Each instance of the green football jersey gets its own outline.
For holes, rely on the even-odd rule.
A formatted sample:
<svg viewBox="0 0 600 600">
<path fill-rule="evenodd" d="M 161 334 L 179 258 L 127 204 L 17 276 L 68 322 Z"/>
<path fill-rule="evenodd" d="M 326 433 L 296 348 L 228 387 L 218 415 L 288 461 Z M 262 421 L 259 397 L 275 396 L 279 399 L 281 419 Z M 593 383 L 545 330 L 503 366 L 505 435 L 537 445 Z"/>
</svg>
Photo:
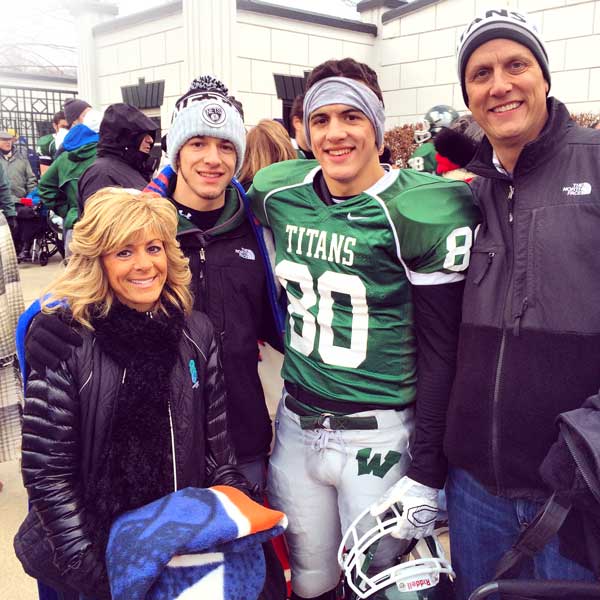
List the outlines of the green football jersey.
<svg viewBox="0 0 600 600">
<path fill-rule="evenodd" d="M 436 154 L 436 150 L 434 144 L 431 142 L 426 142 L 417 147 L 407 162 L 409 167 L 417 171 L 436 174 L 437 165 Z"/>
<path fill-rule="evenodd" d="M 408 170 L 391 170 L 364 193 L 330 206 L 326 205 L 313 190 L 313 180 L 320 167 L 316 161 L 296 160 L 272 165 L 258 172 L 249 193 L 257 218 L 272 230 L 276 245 L 275 272 L 287 293 L 289 317 L 285 337 L 285 353 L 282 376 L 314 393 L 331 399 L 398 406 L 413 402 L 415 395 L 416 371 L 416 353 L 411 286 L 449 283 L 461 280 L 468 265 L 474 229 L 478 219 L 478 210 L 473 206 L 470 190 L 466 184 Z"/>
</svg>

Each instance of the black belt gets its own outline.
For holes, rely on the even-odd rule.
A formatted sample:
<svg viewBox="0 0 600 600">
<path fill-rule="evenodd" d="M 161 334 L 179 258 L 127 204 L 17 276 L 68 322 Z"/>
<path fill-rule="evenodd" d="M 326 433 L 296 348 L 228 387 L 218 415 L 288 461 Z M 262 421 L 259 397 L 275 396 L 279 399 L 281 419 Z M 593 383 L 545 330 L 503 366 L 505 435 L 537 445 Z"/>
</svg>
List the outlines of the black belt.
<svg viewBox="0 0 600 600">
<path fill-rule="evenodd" d="M 302 405 L 301 403 L 288 393 L 284 401 L 287 408 L 300 417 L 300 425 L 303 430 L 323 429 L 330 430 L 373 430 L 378 429 L 378 423 L 375 416 L 359 417 L 343 415 L 340 416 L 325 412 L 317 414 L 313 413 Z"/>
<path fill-rule="evenodd" d="M 354 413 L 372 410 L 404 410 L 408 405 L 398 406 L 391 406 L 374 402 L 363 402 L 359 403 L 355 402 L 340 400 L 335 400 L 321 396 L 307 390 L 301 386 L 286 380 L 284 383 L 286 391 L 290 394 L 297 400 L 306 405 L 317 408 L 323 412 L 342 413 L 349 415 Z"/>
</svg>

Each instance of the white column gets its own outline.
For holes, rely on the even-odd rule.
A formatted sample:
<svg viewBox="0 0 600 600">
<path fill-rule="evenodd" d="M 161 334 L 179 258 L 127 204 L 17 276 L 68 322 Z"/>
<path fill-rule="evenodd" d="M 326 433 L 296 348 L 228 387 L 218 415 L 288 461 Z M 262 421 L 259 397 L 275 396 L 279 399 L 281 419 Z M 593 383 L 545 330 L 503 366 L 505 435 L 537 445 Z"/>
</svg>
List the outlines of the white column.
<svg viewBox="0 0 600 600">
<path fill-rule="evenodd" d="M 234 63 L 236 55 L 236 0 L 183 0 L 183 21 L 185 36 L 185 71 L 186 79 L 183 83 L 187 87 L 192 80 L 200 75 L 212 75 L 223 81 L 231 93 L 235 93 L 234 79 Z"/>
<path fill-rule="evenodd" d="M 78 97 L 86 101 L 94 107 L 98 106 L 99 99 L 98 82 L 96 63 L 96 56 L 97 52 L 95 39 L 93 35 L 93 28 L 98 24 L 118 14 L 118 7 L 110 1 L 94 0 L 81 1 L 77 0 L 66 0 L 64 4 L 75 19 L 74 25 L 78 33 L 78 63 L 77 67 Z"/>
</svg>

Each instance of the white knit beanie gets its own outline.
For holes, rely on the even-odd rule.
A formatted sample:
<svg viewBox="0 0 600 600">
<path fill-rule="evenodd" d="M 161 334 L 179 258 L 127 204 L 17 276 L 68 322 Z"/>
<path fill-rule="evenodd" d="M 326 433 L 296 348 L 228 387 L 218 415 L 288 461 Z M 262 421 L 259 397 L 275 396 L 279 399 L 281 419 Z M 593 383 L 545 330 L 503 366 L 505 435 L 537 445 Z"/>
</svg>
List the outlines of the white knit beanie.
<svg viewBox="0 0 600 600">
<path fill-rule="evenodd" d="M 167 134 L 167 150 L 172 168 L 177 171 L 178 156 L 182 146 L 190 139 L 196 136 L 205 136 L 219 138 L 230 141 L 236 148 L 236 175 L 241 168 L 245 150 L 246 140 L 246 133 L 243 121 L 243 113 L 240 102 L 228 94 L 228 90 L 222 82 L 210 76 L 202 76 L 192 81 L 189 91 L 177 100 L 173 113 L 171 126 Z"/>
</svg>

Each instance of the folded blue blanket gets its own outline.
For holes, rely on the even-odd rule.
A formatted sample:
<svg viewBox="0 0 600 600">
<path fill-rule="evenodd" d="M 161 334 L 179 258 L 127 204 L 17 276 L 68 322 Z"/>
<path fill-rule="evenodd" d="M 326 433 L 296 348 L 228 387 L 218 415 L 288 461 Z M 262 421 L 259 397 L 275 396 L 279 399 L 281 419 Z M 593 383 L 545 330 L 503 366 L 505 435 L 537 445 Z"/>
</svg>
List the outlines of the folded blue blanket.
<svg viewBox="0 0 600 600">
<path fill-rule="evenodd" d="M 266 508 L 254 502 L 237 489 L 226 486 L 216 486 L 208 489 L 190 488 L 180 490 L 138 509 L 123 514 L 113 523 L 105 556 L 113 600 L 169 600 L 178 598 L 188 600 L 251 600 L 258 597 L 264 584 L 265 574 L 265 562 L 261 544 L 286 530 L 287 520 L 283 513 Z"/>
</svg>

